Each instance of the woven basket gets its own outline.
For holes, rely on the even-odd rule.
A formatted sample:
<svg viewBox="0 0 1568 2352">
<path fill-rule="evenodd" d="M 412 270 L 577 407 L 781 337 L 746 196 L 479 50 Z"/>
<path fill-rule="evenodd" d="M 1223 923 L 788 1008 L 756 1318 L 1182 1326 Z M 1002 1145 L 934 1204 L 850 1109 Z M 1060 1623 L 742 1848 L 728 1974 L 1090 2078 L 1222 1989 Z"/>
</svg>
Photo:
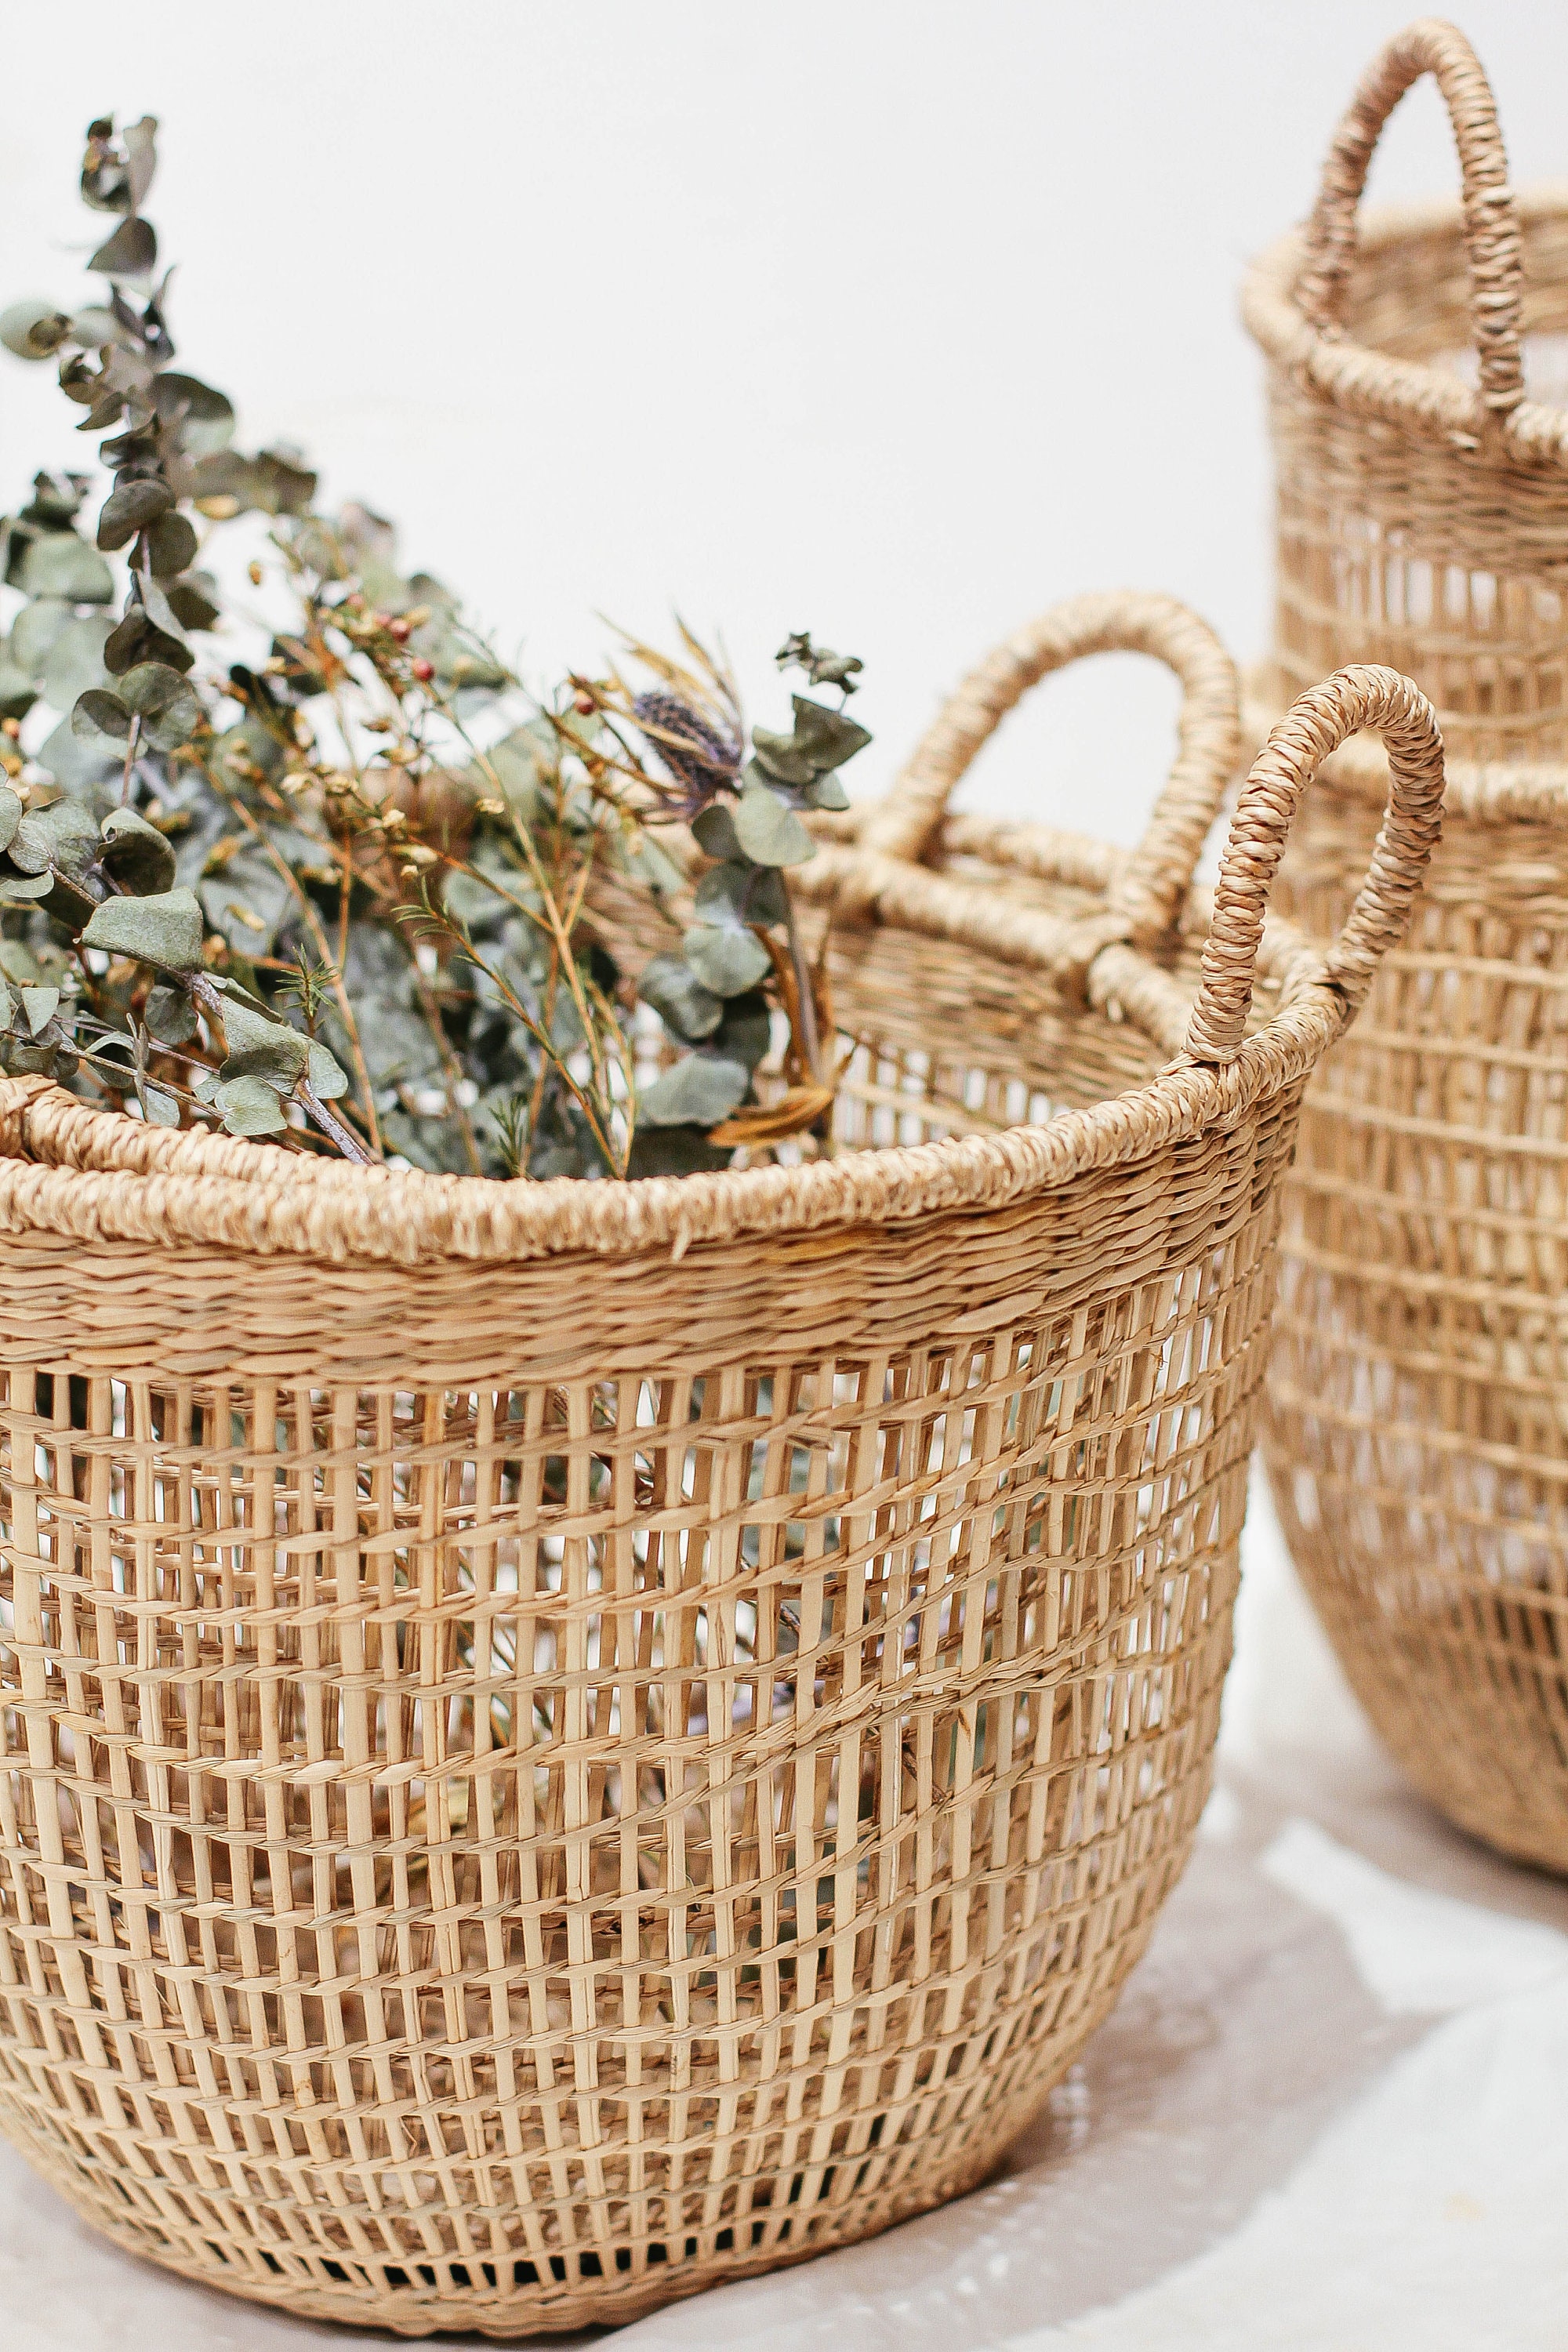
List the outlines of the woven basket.
<svg viewBox="0 0 1568 2352">
<path fill-rule="evenodd" d="M 1568 390 L 1568 186 L 1515 196 L 1488 82 L 1468 44 L 1452 26 L 1425 20 L 1394 37 L 1369 70 L 1331 143 L 1316 206 L 1304 230 L 1278 243 L 1251 268 L 1243 291 L 1244 320 L 1266 353 L 1278 481 L 1278 597 L 1273 659 L 1258 684 L 1273 714 L 1326 672 L 1349 661 L 1384 662 L 1411 676 L 1436 707 L 1449 763 L 1568 762 L 1568 407 L 1525 400 L 1521 335 L 1532 337 L 1531 365 Z M 1385 212 L 1357 226 L 1358 202 L 1381 126 L 1405 90 L 1428 71 L 1436 77 L 1452 118 L 1463 177 L 1462 204 Z"/>
<path fill-rule="evenodd" d="M 1519 331 L 1568 329 L 1568 194 L 1513 199 L 1489 89 L 1470 49 L 1452 27 L 1422 24 L 1396 38 L 1373 66 L 1332 144 L 1321 200 L 1304 236 L 1266 256 L 1247 289 L 1247 318 L 1268 352 L 1280 497 L 1279 642 L 1247 712 L 1254 737 L 1319 661 L 1391 660 L 1414 674 L 1437 706 L 1450 762 L 1444 834 L 1406 944 L 1388 958 L 1363 1018 L 1310 1094 L 1289 1205 L 1266 1444 L 1276 1497 L 1296 1561 L 1370 1717 L 1415 1782 L 1458 1822 L 1513 1855 L 1568 1870 L 1568 414 L 1522 401 Z M 1376 747 L 1352 743 L 1331 761 L 1293 835 L 1276 902 L 1313 938 L 1332 937 L 1362 875 L 1386 780 Z M 1453 113 L 1464 175 L 1464 205 L 1355 226 L 1354 207 L 1378 129 L 1403 89 L 1430 69 Z M 1465 342 L 1479 352 L 1478 392 L 1450 362 Z"/>
<path fill-rule="evenodd" d="M 885 854 L 843 867 L 864 906 L 835 963 L 843 1025 L 861 1042 L 842 1112 L 851 1139 L 912 1127 L 937 1140 L 677 1181 L 506 1184 L 348 1168 L 97 1115 L 36 1080 L 0 1086 L 0 1308 L 8 1610 L 0 1696 L 0 2120 L 42 2172 L 120 2244 L 192 2276 L 316 2317 L 510 2335 L 597 2323 L 877 2231 L 980 2181 L 1111 2002 L 1184 1858 L 1208 1787 L 1272 1277 L 1279 1192 L 1304 1082 L 1404 922 L 1435 831 L 1442 759 L 1428 709 L 1403 679 L 1363 670 L 1308 696 L 1259 761 L 1235 820 L 1187 1045 L 1170 1060 L 1177 983 L 1121 936 L 1084 961 L 1079 916 L 998 906 L 1005 947 L 970 940 L 966 883 L 925 875 L 921 930 L 897 923 Z M 1359 724 L 1386 730 L 1397 805 L 1343 941 L 1290 979 L 1264 1033 L 1245 1034 L 1264 898 L 1290 813 L 1319 759 Z M 1229 761 L 1230 692 L 1210 657 L 1211 702 L 1104 931 L 1163 919 Z M 1068 946 L 1079 1008 L 1046 976 Z"/>
</svg>

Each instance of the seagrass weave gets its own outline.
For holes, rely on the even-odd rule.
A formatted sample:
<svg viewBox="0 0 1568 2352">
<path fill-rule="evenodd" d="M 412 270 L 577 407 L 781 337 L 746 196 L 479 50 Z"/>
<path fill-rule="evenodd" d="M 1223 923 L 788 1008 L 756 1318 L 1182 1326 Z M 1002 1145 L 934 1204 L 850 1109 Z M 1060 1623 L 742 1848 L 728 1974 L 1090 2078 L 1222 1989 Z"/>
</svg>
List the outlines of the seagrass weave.
<svg viewBox="0 0 1568 2352">
<path fill-rule="evenodd" d="M 1411 671 L 1437 706 L 1450 761 L 1445 831 L 1408 940 L 1386 961 L 1363 1019 L 1310 1093 L 1289 1202 L 1265 1450 L 1292 1553 L 1372 1720 L 1417 1785 L 1463 1826 L 1514 1855 L 1568 1870 L 1568 1337 L 1562 1306 L 1568 1244 L 1568 411 L 1523 400 L 1520 332 L 1530 331 L 1531 367 L 1560 384 L 1568 307 L 1568 192 L 1513 197 L 1489 87 L 1461 35 L 1430 23 L 1402 34 L 1373 65 L 1333 142 L 1318 205 L 1303 236 L 1267 255 L 1247 285 L 1247 317 L 1267 350 L 1279 489 L 1279 607 L 1274 664 L 1259 676 L 1248 722 L 1256 738 L 1298 680 L 1329 659 L 1388 659 Z M 1375 747 L 1352 743 L 1331 761 L 1291 839 L 1276 901 L 1310 937 L 1331 938 L 1359 882 L 1386 781 Z M 1453 114 L 1466 191 L 1461 208 L 1375 218 L 1356 234 L 1355 204 L 1381 123 L 1406 85 L 1434 71 Z M 1466 381 L 1455 355 L 1479 352 Z"/>
<path fill-rule="evenodd" d="M 1312 681 L 1345 661 L 1383 661 L 1412 677 L 1436 706 L 1451 770 L 1466 762 L 1568 761 L 1568 407 L 1557 404 L 1568 391 L 1568 185 L 1514 194 L 1490 90 L 1470 46 L 1453 26 L 1424 19 L 1393 39 L 1370 68 L 1332 142 L 1311 218 L 1255 262 L 1243 289 L 1243 317 L 1265 353 L 1277 478 L 1278 562 L 1275 646 L 1257 684 L 1269 718 Z M 1406 88 L 1428 71 L 1436 78 L 1453 121 L 1464 185 L 1461 204 L 1381 212 L 1358 224 L 1357 205 L 1380 129 Z M 1532 363 L 1551 398 L 1525 398 L 1524 341 Z"/>
<path fill-rule="evenodd" d="M 840 1020 L 859 1057 L 842 1107 L 847 1138 L 890 1147 L 674 1181 L 503 1183 L 349 1168 L 95 1114 L 36 1079 L 0 1086 L 0 1334 L 6 1624 L 0 1664 L 0 2120 L 43 2173 L 119 2243 L 187 2273 L 311 2316 L 507 2335 L 598 2322 L 879 2230 L 978 2182 L 1114 1999 L 1186 1853 L 1209 1782 L 1269 1302 L 1278 1194 L 1304 1081 L 1403 924 L 1436 828 L 1442 758 L 1427 709 L 1404 680 L 1362 670 L 1308 696 L 1259 760 L 1237 811 L 1185 1039 L 1171 973 L 1118 936 L 1084 960 L 1079 916 L 1009 912 L 1007 954 L 968 939 L 970 882 L 922 875 L 919 956 L 904 960 L 891 856 L 839 861 L 858 906 L 835 959 Z M 1321 756 L 1362 723 L 1386 730 L 1395 802 L 1365 890 L 1331 955 L 1290 964 L 1266 1028 L 1247 1032 L 1264 901 L 1290 812 Z M 1211 758 L 1178 778 L 1153 832 L 1168 900 L 1228 764 L 1235 712 L 1210 661 Z M 943 1015 L 919 1041 L 875 975 L 893 972 Z M 1135 926 L 1146 859 L 1100 904 L 1101 931 Z M 1068 977 L 1035 1034 L 1036 990 L 1065 950 Z"/>
</svg>

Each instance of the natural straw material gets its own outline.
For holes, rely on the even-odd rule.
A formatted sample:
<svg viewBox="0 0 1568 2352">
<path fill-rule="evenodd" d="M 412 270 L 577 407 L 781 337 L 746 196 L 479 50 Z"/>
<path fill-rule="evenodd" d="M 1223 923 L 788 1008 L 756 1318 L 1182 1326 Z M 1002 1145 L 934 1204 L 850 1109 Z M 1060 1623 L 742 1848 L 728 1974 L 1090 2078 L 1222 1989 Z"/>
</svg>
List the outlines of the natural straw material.
<svg viewBox="0 0 1568 2352">
<path fill-rule="evenodd" d="M 967 883 L 941 884 L 908 934 L 881 908 L 892 861 L 866 858 L 866 927 L 845 934 L 836 986 L 858 1060 L 843 1108 L 847 1136 L 891 1148 L 684 1181 L 509 1185 L 318 1165 L 91 1113 L 35 1080 L 0 1087 L 0 1310 L 7 1600 L 0 1788 L 0 2117 L 46 2177 L 120 2243 L 187 2273 L 311 2316 L 509 2335 L 600 2322 L 884 2228 L 979 2181 L 1111 2002 L 1184 1858 L 1208 1788 L 1272 1278 L 1278 1195 L 1302 1086 L 1403 921 L 1435 828 L 1442 764 L 1429 711 L 1404 680 L 1363 670 L 1310 696 L 1259 761 L 1235 823 L 1185 1054 L 1097 1003 L 1107 958 L 1138 994 L 1134 949 L 1107 947 L 1075 1004 L 1047 981 L 1063 924 L 1038 912 L 1032 953 L 1009 960 L 967 944 Z M 1386 844 L 1331 976 L 1297 968 L 1267 1029 L 1242 1035 L 1266 880 L 1317 759 L 1359 725 L 1384 728 L 1397 782 Z M 1030 1025 L 1047 992 L 1060 1090 Z"/>
<path fill-rule="evenodd" d="M 1266 1442 L 1277 1498 L 1294 1557 L 1371 1718 L 1417 1785 L 1463 1826 L 1512 1854 L 1568 1871 L 1568 1360 L 1561 1307 L 1568 1245 L 1568 415 L 1523 400 L 1519 333 L 1568 329 L 1568 194 L 1514 203 L 1489 90 L 1468 47 L 1452 28 L 1426 24 L 1400 36 L 1372 68 L 1335 142 L 1306 237 L 1265 257 L 1247 289 L 1247 318 L 1268 351 L 1279 484 L 1279 603 L 1274 675 L 1262 677 L 1256 727 L 1322 661 L 1383 657 L 1411 670 L 1438 706 L 1451 763 L 1446 828 L 1409 940 L 1386 961 L 1364 1016 L 1310 1093 L 1288 1207 Z M 1352 744 L 1331 762 L 1290 842 L 1277 901 L 1311 937 L 1332 937 L 1363 870 L 1386 780 L 1374 746 Z M 1454 115 L 1465 191 L 1462 209 L 1381 219 L 1355 234 L 1355 205 L 1380 125 L 1405 87 L 1431 69 Z M 1450 364 L 1465 344 L 1479 351 L 1478 394 Z"/>
<path fill-rule="evenodd" d="M 1568 408 L 1525 398 L 1521 337 L 1560 338 L 1568 331 L 1568 189 L 1515 199 L 1489 88 L 1468 41 L 1451 26 L 1426 19 L 1394 38 L 1368 71 L 1331 145 L 1317 205 L 1304 230 L 1281 241 L 1252 267 L 1244 289 L 1244 318 L 1268 359 L 1268 396 L 1278 471 L 1279 572 L 1275 652 L 1261 691 L 1274 712 L 1324 671 L 1347 661 L 1384 661 L 1412 676 L 1436 707 L 1450 763 L 1568 761 Z M 1436 77 L 1453 121 L 1462 174 L 1462 204 L 1375 215 L 1357 230 L 1357 205 L 1380 128 L 1405 89 L 1427 71 Z M 1537 343 L 1538 357 L 1562 382 L 1561 349 Z"/>
</svg>

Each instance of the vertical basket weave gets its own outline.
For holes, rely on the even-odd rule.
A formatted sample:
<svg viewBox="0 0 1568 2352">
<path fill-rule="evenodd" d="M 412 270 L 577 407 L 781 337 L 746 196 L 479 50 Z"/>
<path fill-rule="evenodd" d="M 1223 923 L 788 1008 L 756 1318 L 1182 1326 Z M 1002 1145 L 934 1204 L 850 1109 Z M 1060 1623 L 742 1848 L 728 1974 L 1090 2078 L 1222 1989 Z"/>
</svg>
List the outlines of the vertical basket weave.
<svg viewBox="0 0 1568 2352">
<path fill-rule="evenodd" d="M 1437 822 L 1442 757 L 1429 711 L 1403 680 L 1350 672 L 1304 699 L 1260 758 L 1233 827 L 1187 1048 L 1172 1056 L 1182 993 L 1119 907 L 1084 964 L 1079 916 L 1001 909 L 1008 951 L 969 940 L 968 885 L 927 895 L 918 929 L 881 904 L 898 868 L 884 854 L 840 871 L 862 918 L 836 969 L 844 1028 L 859 1040 L 846 1133 L 913 1125 L 936 1139 L 813 1163 L 640 1183 L 483 1184 L 310 1162 L 84 1110 L 37 1080 L 0 1087 L 0 1368 L 8 1629 L 0 1658 L 0 2121 L 50 2181 L 123 2246 L 236 2293 L 412 2334 L 468 2327 L 505 2336 L 610 2320 L 887 2226 L 980 2180 L 1116 1995 L 1185 1855 L 1208 1786 L 1271 1288 L 1279 1187 L 1310 1070 L 1405 921 Z M 1355 726 L 1382 728 L 1395 775 L 1394 811 L 1343 940 L 1297 971 L 1266 1029 L 1247 1034 L 1264 901 L 1285 828 L 1316 762 Z M 1134 877 L 1172 905 L 1228 762 L 1232 688 L 1210 658 L 1208 709 Z M 986 1129 L 1022 1087 L 1044 1122 Z M 1047 980 L 1065 941 L 1085 984 L 1069 995 Z"/>
<path fill-rule="evenodd" d="M 1454 27 L 1426 22 L 1396 37 L 1370 69 L 1331 146 L 1320 200 L 1304 234 L 1264 257 L 1247 286 L 1246 317 L 1268 354 L 1279 502 L 1278 644 L 1247 716 L 1256 739 L 1299 679 L 1325 661 L 1390 660 L 1414 675 L 1437 707 L 1450 764 L 1444 835 L 1406 943 L 1387 959 L 1364 1017 L 1310 1093 L 1289 1204 L 1265 1448 L 1290 1548 L 1362 1701 L 1410 1777 L 1458 1822 L 1513 1855 L 1568 1870 L 1568 410 L 1524 400 L 1521 331 L 1532 333 L 1531 363 L 1561 378 L 1568 310 L 1568 191 L 1514 198 L 1486 77 Z M 1361 877 L 1385 782 L 1376 748 L 1352 743 L 1331 763 L 1290 843 L 1277 902 L 1312 938 L 1332 937 Z M 1356 204 L 1380 127 L 1405 89 L 1430 70 L 1452 114 L 1465 189 L 1461 206 L 1356 223 Z"/>
</svg>

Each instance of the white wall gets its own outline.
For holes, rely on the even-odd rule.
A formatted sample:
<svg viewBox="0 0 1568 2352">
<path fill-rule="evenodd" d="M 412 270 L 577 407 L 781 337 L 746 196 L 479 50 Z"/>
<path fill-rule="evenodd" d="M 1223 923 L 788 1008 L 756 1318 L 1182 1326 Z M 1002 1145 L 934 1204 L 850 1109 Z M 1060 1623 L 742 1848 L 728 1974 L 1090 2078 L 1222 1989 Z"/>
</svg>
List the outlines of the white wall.
<svg viewBox="0 0 1568 2352">
<path fill-rule="evenodd" d="M 70 294 L 92 234 L 73 194 L 82 127 L 98 110 L 159 114 L 164 159 L 151 211 L 180 267 L 173 308 L 183 362 L 238 397 L 247 440 L 291 435 L 312 453 L 331 496 L 362 495 L 402 519 L 408 554 L 448 578 L 541 670 L 603 646 L 595 609 L 657 633 L 673 601 L 696 625 L 721 624 L 758 717 L 778 695 L 769 656 L 784 630 L 804 625 L 868 660 L 862 712 L 879 738 L 857 782 L 876 788 L 961 667 L 1031 613 L 1076 588 L 1127 583 L 1168 588 L 1197 603 L 1245 656 L 1262 648 L 1268 624 L 1268 478 L 1258 362 L 1235 318 L 1243 257 L 1303 213 L 1332 122 L 1373 48 L 1407 13 L 1384 0 L 472 0 L 443 9 L 396 0 L 248 7 L 16 1 L 6 13 L 3 294 Z M 986 759 L 976 796 L 1131 839 L 1165 753 L 1173 698 L 1145 666 L 1118 659 L 1047 690 Z M 1465 21 L 1496 79 L 1518 178 L 1568 175 L 1568 11 L 1475 0 Z M 81 458 L 50 372 L 3 364 L 0 504 L 44 461 Z M 1402 108 L 1373 184 L 1384 194 L 1448 187 L 1455 165 L 1430 85 Z"/>
</svg>

